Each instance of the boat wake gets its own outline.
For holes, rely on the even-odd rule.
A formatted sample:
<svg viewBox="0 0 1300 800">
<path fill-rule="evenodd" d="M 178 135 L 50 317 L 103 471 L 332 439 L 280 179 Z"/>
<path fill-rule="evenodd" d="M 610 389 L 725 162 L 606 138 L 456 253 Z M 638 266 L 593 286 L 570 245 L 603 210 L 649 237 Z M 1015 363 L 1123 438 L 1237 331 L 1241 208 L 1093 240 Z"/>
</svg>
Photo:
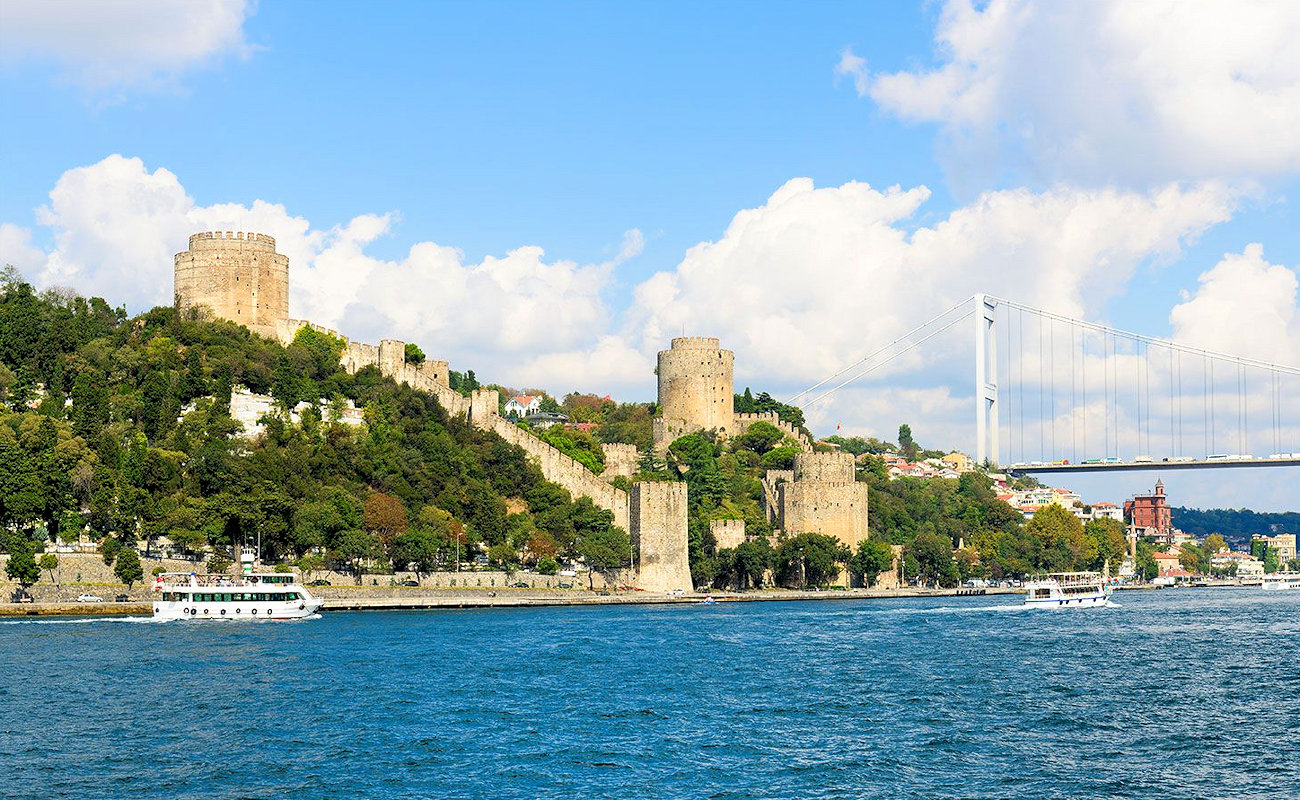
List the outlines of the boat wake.
<svg viewBox="0 0 1300 800">
<path fill-rule="evenodd" d="M 0 620 L 0 625 L 74 625 L 100 623 L 155 624 L 162 624 L 168 622 L 168 620 L 151 617 L 121 616 L 118 617 L 64 618 L 47 618 L 8 620 Z"/>
</svg>

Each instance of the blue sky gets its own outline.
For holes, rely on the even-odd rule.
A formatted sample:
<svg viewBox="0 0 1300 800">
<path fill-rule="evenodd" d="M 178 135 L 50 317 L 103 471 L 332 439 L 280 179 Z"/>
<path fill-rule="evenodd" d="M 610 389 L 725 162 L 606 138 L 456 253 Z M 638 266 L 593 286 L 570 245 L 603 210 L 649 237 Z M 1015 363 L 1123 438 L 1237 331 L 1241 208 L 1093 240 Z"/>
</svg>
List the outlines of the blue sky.
<svg viewBox="0 0 1300 800">
<path fill-rule="evenodd" d="M 41 285 L 69 284 L 142 310 L 170 297 L 170 258 L 191 231 L 212 227 L 270 231 L 294 261 L 293 311 L 365 340 L 394 335 L 505 384 L 652 397 L 654 352 L 680 333 L 718 335 L 737 352 L 739 382 L 787 396 L 976 290 L 1153 335 L 1280 362 L 1300 364 L 1300 315 L 1296 312 L 1297 216 L 1289 204 L 1300 170 L 1299 12 L 1279 4 L 1035 3 L 1019 0 L 984 3 L 425 3 L 239 2 L 40 3 L 2 0 L 0 26 L 0 255 Z M 969 391 L 943 352 L 902 365 L 883 381 L 848 389 L 809 414 L 816 427 L 887 436 L 908 420 L 925 441 L 970 448 Z M 1294 508 L 1300 476 L 1277 469 L 1265 481 L 1180 474 L 1165 481 L 1209 503 Z M 1087 489 L 1115 500 L 1155 480 L 1151 475 L 1101 479 Z"/>
</svg>

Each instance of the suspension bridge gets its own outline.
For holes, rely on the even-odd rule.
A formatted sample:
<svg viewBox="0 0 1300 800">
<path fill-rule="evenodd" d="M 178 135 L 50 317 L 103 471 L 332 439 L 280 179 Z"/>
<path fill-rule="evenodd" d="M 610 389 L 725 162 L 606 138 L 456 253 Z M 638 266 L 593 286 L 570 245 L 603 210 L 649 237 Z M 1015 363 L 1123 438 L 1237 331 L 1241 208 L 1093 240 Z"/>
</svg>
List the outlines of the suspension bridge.
<svg viewBox="0 0 1300 800">
<path fill-rule="evenodd" d="M 1073 318 L 991 295 L 978 294 L 957 304 L 791 398 L 809 408 L 860 382 L 947 332 L 968 325 L 973 333 L 973 394 L 976 461 L 1019 473 L 1030 473 L 1300 466 L 1300 368 L 1219 352 Z"/>
</svg>

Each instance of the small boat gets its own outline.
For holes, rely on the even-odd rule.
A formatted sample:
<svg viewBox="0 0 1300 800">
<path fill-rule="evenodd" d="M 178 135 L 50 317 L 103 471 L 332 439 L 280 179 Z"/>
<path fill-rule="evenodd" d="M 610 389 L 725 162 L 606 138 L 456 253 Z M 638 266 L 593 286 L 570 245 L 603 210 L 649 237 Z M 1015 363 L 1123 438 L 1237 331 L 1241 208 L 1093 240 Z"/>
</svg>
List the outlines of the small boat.
<svg viewBox="0 0 1300 800">
<path fill-rule="evenodd" d="M 1109 600 L 1110 584 L 1099 572 L 1076 572 L 1072 573 L 1056 573 L 1031 577 L 1026 583 L 1025 607 L 1041 608 L 1072 608 L 1105 606 Z"/>
<path fill-rule="evenodd" d="M 713 597 L 707 596 L 698 602 L 704 604 L 715 604 L 715 601 Z"/>
<path fill-rule="evenodd" d="M 1262 590 L 1269 591 L 1300 590 L 1300 572 L 1275 572 L 1277 573 L 1265 574 L 1262 578 Z"/>
</svg>

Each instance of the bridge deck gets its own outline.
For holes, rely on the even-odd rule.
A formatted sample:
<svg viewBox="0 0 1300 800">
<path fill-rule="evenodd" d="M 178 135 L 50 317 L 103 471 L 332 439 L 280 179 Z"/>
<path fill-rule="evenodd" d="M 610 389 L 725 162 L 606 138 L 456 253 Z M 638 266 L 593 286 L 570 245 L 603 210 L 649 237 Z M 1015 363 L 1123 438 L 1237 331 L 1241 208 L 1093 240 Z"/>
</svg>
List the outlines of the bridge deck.
<svg viewBox="0 0 1300 800">
<path fill-rule="evenodd" d="M 1001 467 L 1005 472 L 1013 474 L 1126 471 L 1158 471 L 1187 469 L 1300 466 L 1300 456 L 1288 458 L 1255 458 L 1243 459 L 1132 461 L 1096 463 L 1044 464 L 1030 464 L 1018 463 Z"/>
</svg>

